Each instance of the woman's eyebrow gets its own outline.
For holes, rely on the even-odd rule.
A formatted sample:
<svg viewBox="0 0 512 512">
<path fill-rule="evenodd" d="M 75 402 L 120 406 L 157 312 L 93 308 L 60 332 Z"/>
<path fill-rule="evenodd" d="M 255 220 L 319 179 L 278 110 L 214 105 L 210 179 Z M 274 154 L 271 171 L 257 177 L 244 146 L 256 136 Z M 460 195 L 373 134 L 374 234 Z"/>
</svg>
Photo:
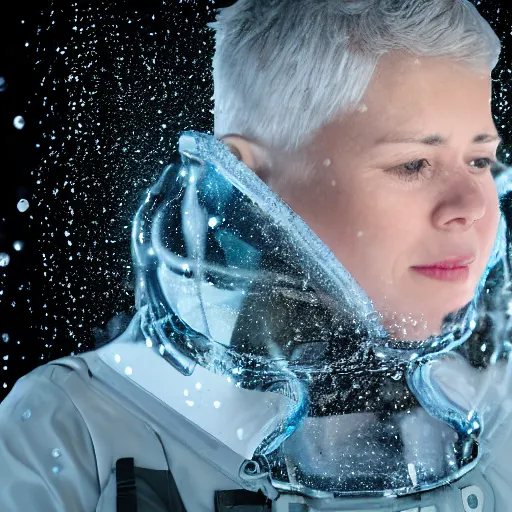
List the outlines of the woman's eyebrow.
<svg viewBox="0 0 512 512">
<path fill-rule="evenodd" d="M 399 144 L 408 143 L 421 144 L 433 146 L 447 145 L 449 139 L 438 134 L 433 134 L 420 138 L 416 137 L 398 136 L 387 136 L 383 137 L 376 142 L 377 145 L 386 144 Z M 476 144 L 483 143 L 487 143 L 497 141 L 502 142 L 502 138 L 495 134 L 490 134 L 483 133 L 476 135 L 471 142 Z"/>
</svg>

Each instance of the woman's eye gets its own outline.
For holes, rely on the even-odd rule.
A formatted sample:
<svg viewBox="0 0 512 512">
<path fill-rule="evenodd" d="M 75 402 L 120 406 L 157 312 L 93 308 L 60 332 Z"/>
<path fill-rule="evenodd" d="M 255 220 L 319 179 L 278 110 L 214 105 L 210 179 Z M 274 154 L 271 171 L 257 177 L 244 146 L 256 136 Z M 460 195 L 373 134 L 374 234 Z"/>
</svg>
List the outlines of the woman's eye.
<svg viewBox="0 0 512 512">
<path fill-rule="evenodd" d="M 490 168 L 494 165 L 495 161 L 495 160 L 488 158 L 478 158 L 480 159 L 471 160 L 470 165 L 475 163 L 478 164 L 473 166 L 477 168 L 482 169 Z"/>
<path fill-rule="evenodd" d="M 428 167 L 432 166 L 426 158 L 414 160 L 391 169 L 391 172 L 399 176 L 399 178 L 409 181 L 416 180 L 420 177 L 422 172 Z M 471 161 L 469 165 L 477 169 L 482 170 L 491 169 L 496 162 L 494 159 L 488 158 L 479 158 Z"/>
<path fill-rule="evenodd" d="M 424 159 L 420 159 L 414 160 L 396 167 L 392 169 L 392 172 L 398 175 L 401 179 L 410 180 L 418 179 L 421 172 L 426 166 L 430 167 L 431 165 L 428 160 L 423 158 Z"/>
</svg>

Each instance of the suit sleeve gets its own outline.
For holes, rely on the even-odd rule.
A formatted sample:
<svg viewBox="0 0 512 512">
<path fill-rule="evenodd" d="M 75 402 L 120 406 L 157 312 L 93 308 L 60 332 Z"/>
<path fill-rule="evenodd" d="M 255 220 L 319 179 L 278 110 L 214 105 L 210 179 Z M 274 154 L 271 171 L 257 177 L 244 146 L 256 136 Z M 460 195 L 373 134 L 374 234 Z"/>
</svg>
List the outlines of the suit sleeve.
<svg viewBox="0 0 512 512">
<path fill-rule="evenodd" d="M 42 511 L 49 512 L 94 512 L 100 495 L 93 443 L 84 420 L 65 391 L 66 372 L 72 371 L 60 367 L 47 365 L 38 368 L 19 380 L 0 406 L 0 511 L 12 512 Z M 54 378 L 55 372 L 59 372 L 58 384 Z"/>
</svg>

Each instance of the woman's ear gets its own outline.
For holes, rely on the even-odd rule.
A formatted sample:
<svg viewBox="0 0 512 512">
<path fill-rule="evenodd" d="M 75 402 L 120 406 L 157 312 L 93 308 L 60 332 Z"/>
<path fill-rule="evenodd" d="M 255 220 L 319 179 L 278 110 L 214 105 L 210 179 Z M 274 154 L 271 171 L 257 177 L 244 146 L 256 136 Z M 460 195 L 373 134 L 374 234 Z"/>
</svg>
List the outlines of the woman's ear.
<svg viewBox="0 0 512 512">
<path fill-rule="evenodd" d="M 237 158 L 241 161 L 264 181 L 267 181 L 270 168 L 270 163 L 267 150 L 259 144 L 248 140 L 242 136 L 234 135 L 227 135 L 220 139 Z"/>
</svg>

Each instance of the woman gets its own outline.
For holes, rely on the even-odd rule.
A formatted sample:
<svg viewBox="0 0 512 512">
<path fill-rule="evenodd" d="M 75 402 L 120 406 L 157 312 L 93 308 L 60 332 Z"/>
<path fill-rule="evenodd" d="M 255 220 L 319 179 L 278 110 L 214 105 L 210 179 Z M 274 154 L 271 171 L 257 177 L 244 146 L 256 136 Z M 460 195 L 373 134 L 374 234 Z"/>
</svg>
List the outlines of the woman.
<svg viewBox="0 0 512 512">
<path fill-rule="evenodd" d="M 499 40 L 470 3 L 463 0 L 407 1 L 241 0 L 219 14 L 214 65 L 216 138 L 192 132 L 180 137 L 181 164 L 169 168 L 148 194 L 134 220 L 133 249 L 138 275 L 138 312 L 127 332 L 101 349 L 40 367 L 18 383 L 0 409 L 2 505 L 7 510 L 112 510 L 116 509 L 220 511 L 243 505 L 249 510 L 493 510 L 509 510 L 511 450 L 507 313 L 500 301 L 507 297 L 509 262 L 505 244 L 506 224 L 498 203 L 509 191 L 508 171 L 495 180 L 491 170 L 499 140 L 490 110 L 491 74 L 499 55 Z M 477 336 L 494 349 L 489 358 L 467 357 L 467 347 Z M 494 331 L 476 333 L 486 320 L 489 303 L 496 322 Z"/>
</svg>

